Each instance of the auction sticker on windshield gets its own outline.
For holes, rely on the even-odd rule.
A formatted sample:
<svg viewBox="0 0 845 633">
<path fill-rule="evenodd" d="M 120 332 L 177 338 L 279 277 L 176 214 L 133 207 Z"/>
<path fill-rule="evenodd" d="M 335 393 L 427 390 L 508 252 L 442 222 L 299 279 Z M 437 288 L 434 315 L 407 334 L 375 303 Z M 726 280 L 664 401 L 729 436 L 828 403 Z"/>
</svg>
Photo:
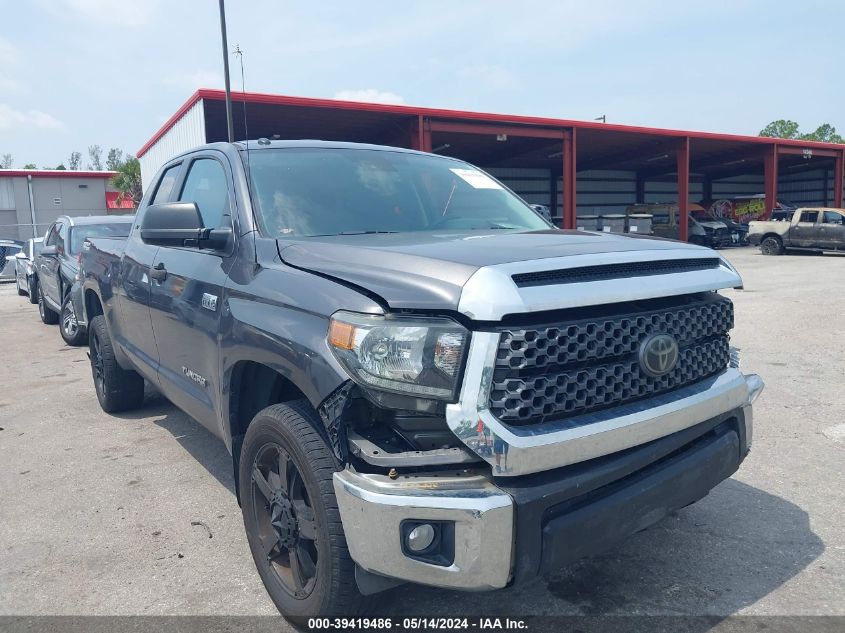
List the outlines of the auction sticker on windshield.
<svg viewBox="0 0 845 633">
<path fill-rule="evenodd" d="M 491 178 L 482 172 L 476 170 L 459 168 L 451 168 L 450 170 L 469 184 L 474 188 L 479 189 L 502 189 L 501 185 Z"/>
</svg>

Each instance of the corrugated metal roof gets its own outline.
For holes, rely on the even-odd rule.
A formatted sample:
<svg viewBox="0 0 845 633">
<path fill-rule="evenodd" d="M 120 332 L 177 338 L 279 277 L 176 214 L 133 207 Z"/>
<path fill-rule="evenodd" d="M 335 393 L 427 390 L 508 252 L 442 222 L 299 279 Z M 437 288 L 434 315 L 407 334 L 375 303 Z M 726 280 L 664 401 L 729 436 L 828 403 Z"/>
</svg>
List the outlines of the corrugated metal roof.
<svg viewBox="0 0 845 633">
<path fill-rule="evenodd" d="M 688 137 L 692 140 L 705 140 L 728 145 L 739 142 L 746 143 L 828 149 L 842 151 L 845 146 L 839 144 L 706 132 L 668 129 L 553 118 L 476 112 L 411 106 L 355 102 L 247 92 L 233 92 L 232 97 L 234 103 L 246 102 L 247 106 L 260 104 L 288 108 L 308 109 L 333 112 L 337 115 L 344 113 L 367 113 L 379 115 L 387 122 L 392 117 L 423 117 L 481 123 L 552 127 L 557 128 L 572 128 L 585 131 L 591 143 L 614 142 L 608 135 L 644 135 L 648 137 Z M 223 101 L 226 95 L 223 90 L 201 89 L 192 95 L 162 127 L 142 146 L 136 155 L 141 156 L 195 104 L 200 100 Z"/>
</svg>

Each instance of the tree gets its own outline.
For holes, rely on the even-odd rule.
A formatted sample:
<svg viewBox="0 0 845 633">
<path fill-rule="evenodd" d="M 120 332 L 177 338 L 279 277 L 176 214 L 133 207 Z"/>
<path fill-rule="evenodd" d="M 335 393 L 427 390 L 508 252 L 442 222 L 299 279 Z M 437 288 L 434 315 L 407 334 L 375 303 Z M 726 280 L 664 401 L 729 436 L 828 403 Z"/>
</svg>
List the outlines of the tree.
<svg viewBox="0 0 845 633">
<path fill-rule="evenodd" d="M 801 135 L 801 138 L 805 140 L 811 140 L 835 143 L 845 143 L 845 139 L 837 133 L 835 127 L 826 123 L 821 125 L 812 133 Z"/>
<path fill-rule="evenodd" d="M 37 169 L 37 166 L 33 163 L 26 163 L 28 164 L 24 165 L 23 169 L 33 169 L 31 170 Z"/>
<path fill-rule="evenodd" d="M 120 193 L 117 198 L 117 202 L 120 203 L 124 200 L 130 199 L 136 208 L 142 197 L 140 163 L 135 156 L 127 155 L 126 159 L 117 168 L 117 173 L 111 182 Z"/>
<path fill-rule="evenodd" d="M 106 163 L 106 169 L 110 171 L 117 171 L 123 161 L 123 151 L 117 148 L 111 148 L 108 152 Z"/>
<path fill-rule="evenodd" d="M 81 153 L 77 151 L 71 152 L 68 162 L 68 168 L 71 170 L 79 170 L 81 163 Z"/>
<path fill-rule="evenodd" d="M 769 124 L 760 131 L 759 136 L 789 139 L 794 139 L 798 137 L 799 131 L 799 123 L 789 120 L 776 120 Z"/>
<path fill-rule="evenodd" d="M 92 169 L 98 171 L 102 170 L 102 150 L 100 146 L 96 144 L 88 147 L 88 152 L 90 163 L 86 166 L 90 170 Z"/>
<path fill-rule="evenodd" d="M 59 165 L 52 169 L 59 170 L 67 170 L 66 166 L 62 163 L 59 164 Z M 46 168 L 49 169 L 51 168 Z"/>
<path fill-rule="evenodd" d="M 11 169 L 13 165 L 13 159 L 12 155 L 7 153 L 8 154 L 3 154 L 0 158 L 0 168 L 5 169 Z"/>
<path fill-rule="evenodd" d="M 799 124 L 790 120 L 778 120 L 770 123 L 760 132 L 760 136 L 786 139 L 790 139 L 839 143 L 845 143 L 845 139 L 837 133 L 835 127 L 827 123 L 820 125 L 815 131 L 808 133 L 800 133 Z"/>
</svg>

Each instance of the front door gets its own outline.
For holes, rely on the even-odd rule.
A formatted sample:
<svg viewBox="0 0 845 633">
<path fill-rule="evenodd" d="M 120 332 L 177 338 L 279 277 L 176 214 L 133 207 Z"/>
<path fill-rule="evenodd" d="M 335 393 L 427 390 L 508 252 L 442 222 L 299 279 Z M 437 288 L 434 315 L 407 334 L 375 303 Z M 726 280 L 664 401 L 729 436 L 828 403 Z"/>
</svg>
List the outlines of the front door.
<svg viewBox="0 0 845 633">
<path fill-rule="evenodd" d="M 45 240 L 45 246 L 55 246 L 57 251 L 55 255 L 43 255 L 39 257 L 38 279 L 43 296 L 49 300 L 48 304 L 53 310 L 60 308 L 61 301 L 59 297 L 58 279 L 60 267 L 60 260 L 65 244 L 68 229 L 62 221 L 57 221 L 50 229 Z"/>
<path fill-rule="evenodd" d="M 820 229 L 820 239 L 823 248 L 833 250 L 845 250 L 845 216 L 842 212 L 833 210 L 825 210 L 822 214 Z"/>
<path fill-rule="evenodd" d="M 221 393 L 218 336 L 220 316 L 224 302 L 223 291 L 229 270 L 233 262 L 234 244 L 226 252 L 190 247 L 160 247 L 154 260 L 151 303 L 153 329 L 161 357 L 159 372 L 161 387 L 167 397 L 213 432 L 219 435 L 221 431 L 216 413 Z M 176 200 L 196 202 L 206 228 L 231 227 L 235 208 L 231 170 L 224 155 L 216 152 L 197 154 L 189 163 Z"/>
<path fill-rule="evenodd" d="M 818 246 L 818 223 L 820 211 L 816 209 L 808 209 L 802 211 L 796 223 L 790 228 L 790 241 L 792 246 L 803 247 L 814 247 Z"/>
<path fill-rule="evenodd" d="M 151 293 L 151 271 L 159 246 L 143 243 L 140 237 L 140 224 L 136 221 L 133 225 L 126 243 L 118 274 L 119 304 L 122 318 L 116 322 L 126 324 L 125 328 L 113 331 L 113 335 L 148 380 L 158 385 L 159 354 L 152 328 L 150 309 Z M 140 218 L 148 205 L 170 201 L 174 188 L 182 169 L 182 163 L 178 162 L 166 167 L 151 188 L 153 192 L 149 199 L 143 201 L 136 218 Z"/>
</svg>

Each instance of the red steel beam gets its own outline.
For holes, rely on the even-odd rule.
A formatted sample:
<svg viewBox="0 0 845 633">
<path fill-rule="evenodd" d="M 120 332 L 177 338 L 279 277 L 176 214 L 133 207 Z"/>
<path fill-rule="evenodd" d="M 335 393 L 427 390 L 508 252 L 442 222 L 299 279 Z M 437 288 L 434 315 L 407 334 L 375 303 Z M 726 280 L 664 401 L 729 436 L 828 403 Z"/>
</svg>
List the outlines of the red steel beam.
<svg viewBox="0 0 845 633">
<path fill-rule="evenodd" d="M 564 229 L 575 229 L 577 224 L 576 189 L 576 177 L 577 171 L 576 156 L 576 129 L 563 130 L 563 176 L 562 180 L 563 190 L 563 199 L 562 220 Z"/>
<path fill-rule="evenodd" d="M 843 186 L 845 178 L 844 179 L 843 169 L 845 169 L 845 150 L 836 157 L 834 164 L 834 191 L 833 206 L 836 208 L 843 208 Z"/>
<path fill-rule="evenodd" d="M 677 179 L 678 201 L 679 227 L 679 239 L 684 242 L 688 242 L 689 210 L 689 164 L 690 142 L 689 137 L 683 137 L 678 145 L 676 154 L 677 164 Z"/>
<path fill-rule="evenodd" d="M 806 158 L 817 157 L 834 157 L 834 158 L 840 154 L 840 150 L 811 147 L 799 147 L 778 145 L 778 154 L 783 155 L 800 155 L 808 157 Z"/>
<path fill-rule="evenodd" d="M 432 120 L 430 124 L 432 132 L 444 132 L 474 134 L 504 135 L 521 137 L 560 139 L 562 130 L 533 127 L 526 127 L 507 125 L 495 125 L 436 120 Z"/>
<path fill-rule="evenodd" d="M 765 211 L 768 218 L 775 207 L 777 201 L 778 187 L 778 160 L 779 148 L 777 144 L 773 144 L 764 156 L 764 182 L 765 204 Z"/>
</svg>

